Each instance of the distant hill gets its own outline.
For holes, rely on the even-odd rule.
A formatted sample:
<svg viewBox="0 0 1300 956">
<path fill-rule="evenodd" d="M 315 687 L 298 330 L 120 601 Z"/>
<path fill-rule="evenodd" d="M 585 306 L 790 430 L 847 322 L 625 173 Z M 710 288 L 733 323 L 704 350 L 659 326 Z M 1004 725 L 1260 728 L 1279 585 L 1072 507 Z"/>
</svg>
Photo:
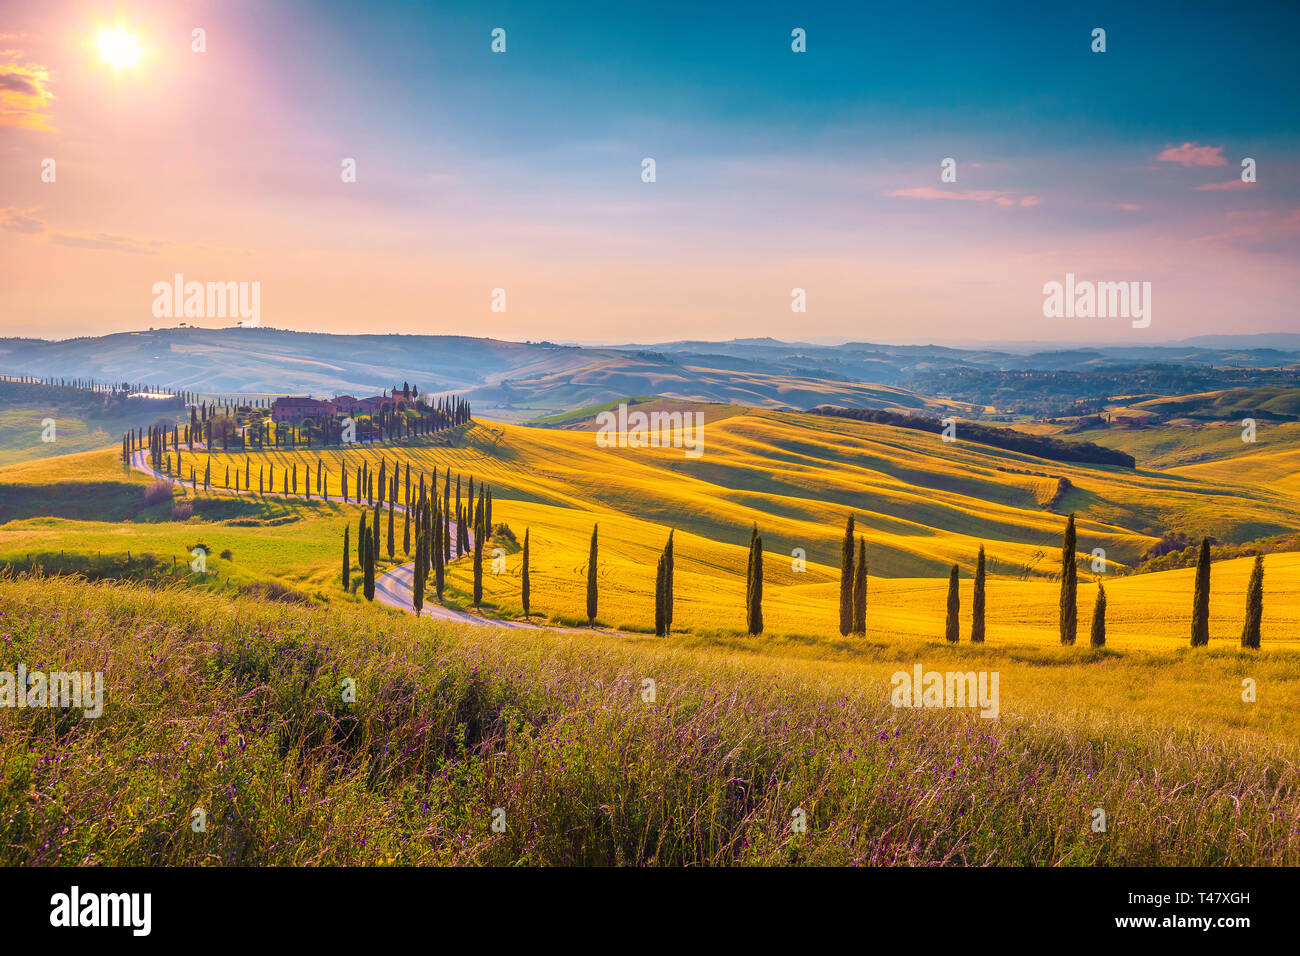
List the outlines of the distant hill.
<svg viewBox="0 0 1300 956">
<path fill-rule="evenodd" d="M 1277 350 L 1273 336 L 1247 347 L 1237 340 L 1207 347 L 1186 343 L 1161 346 L 1048 349 L 1027 352 L 860 343 L 827 346 L 765 338 L 596 347 L 438 335 L 338 335 L 263 328 L 168 328 L 57 341 L 0 338 L 0 373 L 153 382 L 210 395 L 367 394 L 407 381 L 430 393 L 452 392 L 468 396 L 477 412 L 497 420 L 522 421 L 635 395 L 770 408 L 808 408 L 824 404 L 905 411 L 956 409 L 967 417 L 979 417 L 984 407 L 1021 403 L 1020 412 L 1041 413 L 1080 399 L 1142 391 L 1172 395 L 1257 382 L 1255 369 L 1264 380 L 1284 385 L 1299 376 L 1300 351 Z"/>
</svg>

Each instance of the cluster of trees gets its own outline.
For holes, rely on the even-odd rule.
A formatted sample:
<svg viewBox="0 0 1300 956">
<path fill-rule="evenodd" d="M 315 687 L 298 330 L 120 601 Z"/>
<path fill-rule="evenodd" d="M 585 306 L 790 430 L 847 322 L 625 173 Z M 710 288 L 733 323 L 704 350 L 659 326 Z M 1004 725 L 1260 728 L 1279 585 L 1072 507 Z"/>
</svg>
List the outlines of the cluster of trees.
<svg viewBox="0 0 1300 956">
<path fill-rule="evenodd" d="M 960 423 L 960 437 L 964 440 L 1022 453 L 1049 460 L 1106 465 L 1117 465 L 1131 469 L 1135 467 L 1135 459 L 1129 454 L 1087 442 L 1069 442 L 1051 436 L 1035 435 L 1008 428 L 1003 428 L 966 421 Z M 907 415 L 879 409 L 844 408 L 833 406 L 820 406 L 811 410 L 813 413 L 924 431 L 939 434 L 944 428 L 942 420 L 920 415 Z"/>
<path fill-rule="evenodd" d="M 473 600 L 476 607 L 482 603 L 482 555 L 492 527 L 492 489 L 480 482 L 476 498 L 474 476 L 468 478 L 468 495 L 463 495 L 462 476 L 455 475 L 454 496 L 450 469 L 443 469 L 441 497 L 437 468 L 429 476 L 422 472 L 413 477 L 409 461 L 403 476 L 400 462 L 389 472 L 387 459 L 382 459 L 377 474 L 371 473 L 368 462 L 358 467 L 356 481 L 358 505 L 365 487 L 366 503 L 374 508 L 370 531 L 367 535 L 364 510 L 358 532 L 357 556 L 363 575 L 363 595 L 373 601 L 374 562 L 381 549 L 381 527 L 385 502 L 387 506 L 386 552 L 390 560 L 397 556 L 396 511 L 402 511 L 402 552 L 410 557 L 414 539 L 415 573 L 413 600 L 418 614 L 422 608 L 430 575 L 439 601 L 443 599 L 446 563 L 472 552 L 474 581 Z M 344 527 L 342 587 L 350 589 L 350 523 Z M 349 500 L 345 470 L 343 477 L 343 497 Z"/>
<path fill-rule="evenodd" d="M 200 444 L 211 451 L 219 444 L 222 450 L 261 451 L 269 445 L 277 449 L 288 449 L 333 446 L 345 447 L 352 443 L 364 444 L 382 440 L 403 440 L 436 433 L 470 422 L 473 413 L 467 400 L 452 396 L 440 398 L 428 404 L 416 402 L 401 408 L 388 407 L 355 420 L 353 433 L 349 436 L 343 420 L 337 419 L 268 425 L 265 417 L 250 404 L 230 405 L 202 402 L 190 405 L 189 424 L 159 425 L 149 430 L 149 445 L 158 444 L 163 452 L 169 448 L 178 453 L 183 447 L 192 450 Z M 124 434 L 122 442 L 123 461 L 145 441 L 144 430 Z"/>
</svg>

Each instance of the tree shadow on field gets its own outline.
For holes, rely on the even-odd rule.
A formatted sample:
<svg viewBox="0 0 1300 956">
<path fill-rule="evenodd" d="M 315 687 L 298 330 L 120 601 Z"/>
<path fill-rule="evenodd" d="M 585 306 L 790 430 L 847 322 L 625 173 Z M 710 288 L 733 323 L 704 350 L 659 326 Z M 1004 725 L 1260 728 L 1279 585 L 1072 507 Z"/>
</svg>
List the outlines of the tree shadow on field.
<svg viewBox="0 0 1300 956">
<path fill-rule="evenodd" d="M 35 485 L 0 485 L 0 524 L 29 518 L 48 517 L 87 521 L 122 522 L 167 522 L 173 520 L 170 500 L 151 505 L 145 501 L 145 486 L 135 483 L 102 481 L 98 482 L 63 482 Z M 223 502 L 219 507 L 221 519 L 246 515 L 262 515 L 264 510 L 261 504 L 252 500 Z M 203 513 L 210 509 L 200 506 L 198 512 Z"/>
</svg>

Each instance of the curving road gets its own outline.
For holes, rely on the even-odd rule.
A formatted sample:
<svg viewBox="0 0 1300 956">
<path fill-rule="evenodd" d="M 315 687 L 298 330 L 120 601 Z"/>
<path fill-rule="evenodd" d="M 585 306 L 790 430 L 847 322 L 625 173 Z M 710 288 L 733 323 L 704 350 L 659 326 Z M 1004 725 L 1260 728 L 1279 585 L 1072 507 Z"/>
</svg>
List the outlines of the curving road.
<svg viewBox="0 0 1300 956">
<path fill-rule="evenodd" d="M 384 605 L 413 614 L 414 562 L 409 562 L 383 573 L 375 579 L 375 599 Z M 583 632 L 590 629 L 536 624 L 485 617 L 446 607 L 433 600 L 425 604 L 421 616 L 437 620 L 504 628 L 567 631 Z M 309 495 L 271 491 L 255 494 L 210 486 L 206 493 L 226 495 L 234 497 L 268 497 L 336 502 L 346 504 L 358 504 L 334 495 Z M 131 464 L 134 469 L 154 478 L 185 486 L 184 481 L 157 471 L 149 464 L 147 449 L 141 449 L 131 453 Z M 407 507 L 395 502 L 395 511 L 405 513 Z M 451 520 L 450 525 L 454 530 L 458 524 Z M 474 538 L 471 532 L 470 542 L 472 548 Z"/>
</svg>

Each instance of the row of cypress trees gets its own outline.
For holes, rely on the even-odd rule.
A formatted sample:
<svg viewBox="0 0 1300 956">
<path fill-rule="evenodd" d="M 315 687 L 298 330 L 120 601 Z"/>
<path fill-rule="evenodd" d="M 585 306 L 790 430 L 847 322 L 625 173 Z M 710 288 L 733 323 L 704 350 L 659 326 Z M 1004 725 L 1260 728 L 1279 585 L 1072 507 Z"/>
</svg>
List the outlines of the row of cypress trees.
<svg viewBox="0 0 1300 956">
<path fill-rule="evenodd" d="M 416 550 L 416 609 L 419 614 L 429 571 L 436 573 L 438 597 L 442 599 L 445 562 L 451 559 L 446 510 L 450 507 L 450 474 L 446 476 L 442 509 L 438 505 L 436 470 L 427 496 L 422 474 L 415 520 Z M 840 634 L 865 634 L 867 571 L 865 537 L 855 535 L 855 518 L 848 515 L 841 551 Z M 461 507 L 459 475 L 457 479 L 457 557 L 472 547 L 473 601 L 476 608 L 482 603 L 483 553 L 491 532 L 491 490 L 481 483 L 474 501 L 474 479 L 470 476 L 470 505 Z M 1074 645 L 1077 635 L 1077 534 L 1074 514 L 1069 515 L 1062 540 L 1059 632 L 1061 644 Z M 755 523 L 751 531 L 746 578 L 746 629 L 751 636 L 763 633 L 763 569 L 762 538 Z M 656 569 L 654 619 L 655 635 L 670 634 L 673 618 L 674 534 L 671 530 Z M 1202 539 L 1196 568 L 1191 641 L 1194 647 L 1209 643 L 1210 546 L 1208 537 Z M 1255 560 L 1247 592 L 1247 612 L 1241 638 L 1242 647 L 1260 647 L 1263 595 L 1263 555 Z M 985 640 L 986 580 L 986 550 L 981 544 L 977 556 L 972 600 L 971 643 L 981 643 Z M 379 546 L 380 501 L 375 502 L 373 536 L 366 533 L 365 512 L 361 517 L 358 540 L 367 598 L 373 600 L 374 558 Z M 594 626 L 598 615 L 598 568 L 599 528 L 595 523 L 591 534 L 587 567 L 586 611 L 589 626 Z M 946 606 L 945 639 L 953 644 L 960 640 L 959 565 L 951 565 Z M 1107 600 L 1104 585 L 1099 584 L 1090 627 L 1090 645 L 1105 646 Z M 526 620 L 531 614 L 530 531 L 525 529 L 520 597 Z M 398 480 L 394 475 L 389 496 L 388 555 L 394 556 L 393 500 L 398 496 Z M 342 581 L 345 589 L 349 586 L 349 529 L 345 526 Z M 410 505 L 403 537 L 409 554 Z M 472 546 L 464 527 L 467 518 L 473 522 Z M 407 466 L 407 501 L 411 497 L 410 470 Z"/>
<path fill-rule="evenodd" d="M 1075 644 L 1077 629 L 1077 564 L 1075 519 L 1072 513 L 1068 518 L 1062 544 L 1062 563 L 1060 609 L 1060 640 L 1062 644 Z M 1209 641 L 1209 608 L 1211 577 L 1211 551 L 1209 537 L 1202 537 L 1195 570 L 1190 640 L 1191 646 L 1206 646 Z M 1241 647 L 1256 649 L 1260 648 L 1263 600 L 1263 555 L 1256 555 L 1246 594 L 1246 614 L 1241 635 Z M 1091 624 L 1090 642 L 1093 647 L 1105 646 L 1107 601 L 1104 586 L 1099 583 Z"/>
</svg>

